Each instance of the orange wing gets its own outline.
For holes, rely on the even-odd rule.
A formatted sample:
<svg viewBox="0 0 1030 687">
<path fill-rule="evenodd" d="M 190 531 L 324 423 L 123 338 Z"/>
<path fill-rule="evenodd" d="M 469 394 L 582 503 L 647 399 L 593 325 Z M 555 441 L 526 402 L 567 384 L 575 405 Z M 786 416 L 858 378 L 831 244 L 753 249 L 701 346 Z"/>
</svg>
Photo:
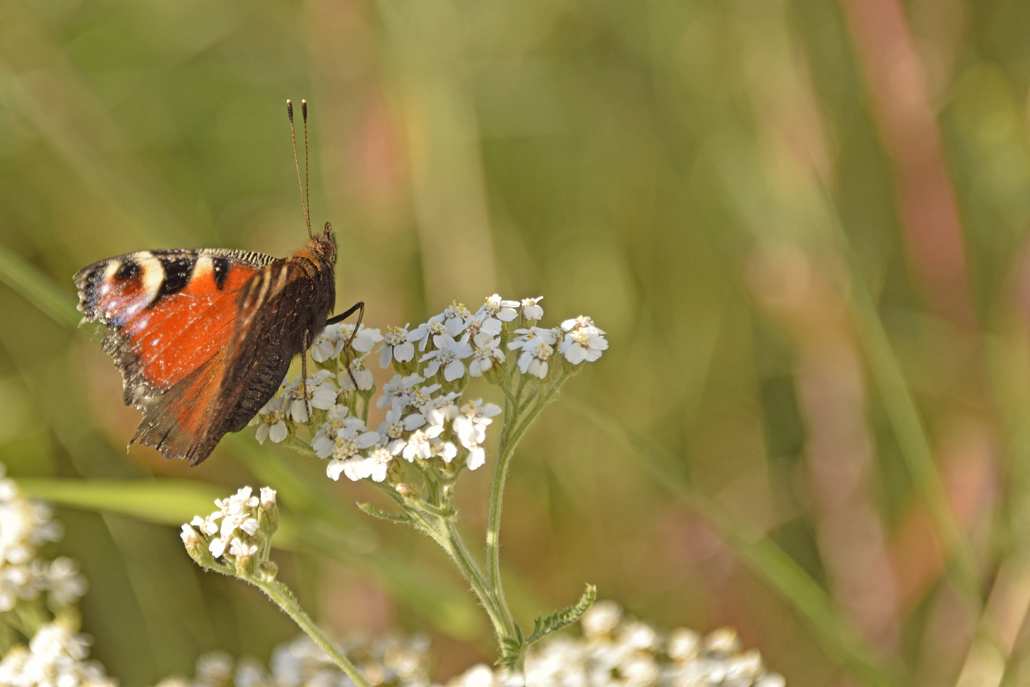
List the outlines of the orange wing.
<svg viewBox="0 0 1030 687">
<path fill-rule="evenodd" d="M 166 457 L 192 457 L 203 449 L 205 458 L 220 436 L 208 447 L 203 445 L 212 419 L 211 406 L 217 399 L 227 367 L 227 350 L 237 329 L 240 308 L 239 295 L 250 280 L 275 258 L 264 254 L 242 251 L 204 249 L 140 252 L 100 261 L 81 270 L 75 277 L 85 321 L 96 320 L 108 326 L 102 346 L 112 356 L 123 377 L 125 402 L 145 412 L 133 440 L 158 448 Z"/>
</svg>

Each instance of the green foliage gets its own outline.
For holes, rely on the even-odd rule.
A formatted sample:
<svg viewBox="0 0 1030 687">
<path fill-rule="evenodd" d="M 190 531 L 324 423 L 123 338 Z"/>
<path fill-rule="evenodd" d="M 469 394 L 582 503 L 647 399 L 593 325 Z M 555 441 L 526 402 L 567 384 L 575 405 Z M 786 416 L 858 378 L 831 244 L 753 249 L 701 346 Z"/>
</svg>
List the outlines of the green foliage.
<svg viewBox="0 0 1030 687">
<path fill-rule="evenodd" d="M 567 627 L 577 622 L 596 600 L 597 590 L 595 586 L 588 584 L 584 593 L 580 600 L 574 605 L 552 613 L 546 616 L 539 616 L 534 619 L 533 632 L 526 638 L 520 628 L 516 623 L 515 628 L 516 637 L 502 639 L 503 649 L 502 656 L 498 659 L 497 664 L 513 669 L 523 658 L 527 649 L 535 643 L 547 635 Z"/>
</svg>

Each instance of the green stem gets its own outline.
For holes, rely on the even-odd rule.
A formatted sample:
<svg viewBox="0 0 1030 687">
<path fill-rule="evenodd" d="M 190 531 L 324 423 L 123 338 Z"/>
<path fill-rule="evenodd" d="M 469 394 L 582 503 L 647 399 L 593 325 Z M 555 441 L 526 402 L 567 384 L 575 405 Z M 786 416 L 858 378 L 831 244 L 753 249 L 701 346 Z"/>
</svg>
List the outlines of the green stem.
<svg viewBox="0 0 1030 687">
<path fill-rule="evenodd" d="M 445 548 L 464 575 L 490 618 L 499 641 L 516 638 L 515 623 L 503 596 L 498 596 L 487 582 L 479 568 L 473 560 L 457 528 L 453 518 L 444 519 L 446 526 L 446 536 L 448 544 Z"/>
<path fill-rule="evenodd" d="M 503 601 L 493 595 L 477 564 L 473 560 L 457 528 L 453 517 L 440 517 L 411 505 L 406 505 L 405 510 L 411 518 L 412 524 L 444 549 L 464 576 L 480 603 L 488 614 L 499 642 L 505 638 L 515 638 L 514 622 Z"/>
<path fill-rule="evenodd" d="M 289 615 L 304 632 L 315 641 L 352 681 L 360 687 L 370 687 L 370 685 L 357 669 L 346 657 L 325 635 L 300 606 L 293 595 L 286 586 L 274 579 L 268 580 L 252 579 L 247 580 L 261 589 L 285 612 Z"/>
<path fill-rule="evenodd" d="M 563 372 L 544 395 L 536 397 L 536 402 L 528 411 L 525 417 L 521 417 L 523 408 L 517 406 L 523 387 L 521 383 L 513 404 L 505 408 L 505 418 L 499 442 L 497 460 L 494 471 L 491 488 L 488 525 L 486 536 L 487 572 L 491 596 L 496 599 L 506 618 L 512 618 L 503 589 L 500 567 L 500 534 L 503 493 L 507 475 L 515 449 L 525 432 L 542 410 L 554 397 L 558 389 L 564 382 L 568 374 Z"/>
<path fill-rule="evenodd" d="M 475 563 L 456 526 L 453 510 L 443 514 L 435 512 L 431 504 L 408 502 L 397 495 L 395 491 L 383 488 L 404 511 L 408 519 L 408 523 L 431 538 L 450 556 L 469 584 L 480 603 L 487 612 L 499 641 L 505 639 L 515 637 L 514 620 L 503 601 L 491 593 L 491 587 L 484 578 L 479 566 Z"/>
</svg>

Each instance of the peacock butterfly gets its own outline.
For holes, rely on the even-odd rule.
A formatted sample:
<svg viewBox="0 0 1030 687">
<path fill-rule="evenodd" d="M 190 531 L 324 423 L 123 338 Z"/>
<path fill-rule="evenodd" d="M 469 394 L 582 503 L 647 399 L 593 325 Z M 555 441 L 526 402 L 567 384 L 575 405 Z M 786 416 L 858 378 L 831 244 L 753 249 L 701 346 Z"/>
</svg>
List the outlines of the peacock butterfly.
<svg viewBox="0 0 1030 687">
<path fill-rule="evenodd" d="M 336 240 L 329 222 L 321 235 L 312 234 L 306 181 L 300 187 L 309 240 L 303 248 L 285 259 L 238 249 L 180 249 L 137 252 L 101 260 L 81 269 L 74 277 L 84 322 L 96 321 L 106 326 L 102 345 L 122 374 L 124 389 L 123 402 L 144 412 L 132 441 L 156 448 L 167 458 L 186 458 L 194 466 L 206 459 L 224 434 L 241 430 L 276 393 L 295 355 L 304 354 L 324 328 L 359 311 L 358 324 L 365 308 L 362 301 L 329 320 L 335 301 Z M 305 165 L 307 169 L 307 103 L 302 101 L 305 136 Z M 299 180 L 300 169 L 294 132 L 294 150 Z M 286 102 L 292 132 L 293 107 Z"/>
</svg>

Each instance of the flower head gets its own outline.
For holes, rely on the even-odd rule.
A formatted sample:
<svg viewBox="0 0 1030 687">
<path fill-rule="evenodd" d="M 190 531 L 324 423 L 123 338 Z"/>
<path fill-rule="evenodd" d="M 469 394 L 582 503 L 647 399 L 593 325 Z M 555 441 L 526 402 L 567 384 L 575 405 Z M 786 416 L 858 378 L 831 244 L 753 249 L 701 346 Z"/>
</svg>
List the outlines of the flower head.
<svg viewBox="0 0 1030 687">
<path fill-rule="evenodd" d="M 408 405 L 417 385 L 425 381 L 418 373 L 406 376 L 396 375 L 383 386 L 382 393 L 376 404 L 379 409 L 383 410 L 399 403 L 403 406 Z"/>
<path fill-rule="evenodd" d="M 429 342 L 437 336 L 447 335 L 448 331 L 443 321 L 443 316 L 439 315 L 432 318 L 427 322 L 420 325 L 409 333 L 409 341 L 413 344 L 417 342 L 419 351 L 425 351 Z"/>
<path fill-rule="evenodd" d="M 338 431 L 346 427 L 363 427 L 364 423 L 359 418 L 349 417 L 349 409 L 345 406 L 337 404 L 328 410 L 326 421 L 316 432 L 311 442 L 311 447 L 319 458 L 327 458 L 335 448 L 335 438 Z"/>
<path fill-rule="evenodd" d="M 335 383 L 336 375 L 328 370 L 319 370 L 315 373 L 307 375 L 306 380 L 299 377 L 287 384 L 283 391 L 283 410 L 287 417 L 296 423 L 306 423 L 309 419 L 308 412 L 310 407 L 326 411 L 334 405 L 339 391 Z"/>
<path fill-rule="evenodd" d="M 383 339 L 380 330 L 359 325 L 356 335 L 354 325 L 338 323 L 332 325 L 328 325 L 312 344 L 310 348 L 312 357 L 316 362 L 321 363 L 340 356 L 344 347 L 350 343 L 351 348 L 359 353 L 367 353 L 373 348 L 375 344 Z"/>
<path fill-rule="evenodd" d="M 286 387 L 286 380 L 284 379 L 277 395 L 273 396 L 258 412 L 250 421 L 248 425 L 257 425 L 256 436 L 258 443 L 263 445 L 265 439 L 271 439 L 273 443 L 280 443 L 287 438 L 289 431 L 286 422 L 288 416 L 284 409 L 284 399 L 280 394 Z"/>
<path fill-rule="evenodd" d="M 492 403 L 483 404 L 482 399 L 462 405 L 459 415 L 453 421 L 454 432 L 461 444 L 467 448 L 471 448 L 485 442 L 486 434 L 486 427 L 492 423 L 492 418 L 498 415 L 502 412 L 500 407 Z"/>
<path fill-rule="evenodd" d="M 381 352 L 380 361 L 381 368 L 388 368 L 393 360 L 402 363 L 410 362 L 414 357 L 414 346 L 410 339 L 407 323 L 404 327 L 389 327 L 380 347 Z"/>
<path fill-rule="evenodd" d="M 558 352 L 563 355 L 569 363 L 578 364 L 584 361 L 593 362 L 600 358 L 603 351 L 608 349 L 608 341 L 604 338 L 605 332 L 596 327 L 589 317 L 582 316 L 577 318 L 567 320 L 562 323 L 561 328 L 566 333 L 562 342 L 559 347 Z"/>
<path fill-rule="evenodd" d="M 481 333 L 475 336 L 473 340 L 476 345 L 473 355 L 473 359 L 469 364 L 468 370 L 471 377 L 479 377 L 503 365 L 506 360 L 506 355 L 500 347 L 500 338 L 487 336 Z"/>
<path fill-rule="evenodd" d="M 189 524 L 183 526 L 180 535 L 188 551 L 197 563 L 205 567 L 218 567 L 234 569 L 237 574 L 249 574 L 262 561 L 255 558 L 258 553 L 267 553 L 267 542 L 277 528 L 279 519 L 274 490 L 263 487 L 257 495 L 250 486 L 239 489 L 233 496 L 215 501 L 217 509 L 206 517 L 195 516 Z"/>
<path fill-rule="evenodd" d="M 434 376 L 442 369 L 444 378 L 448 383 L 464 377 L 466 370 L 463 360 L 471 356 L 473 352 L 465 337 L 457 341 L 448 335 L 439 335 L 434 338 L 434 343 L 438 349 L 428 353 L 421 358 L 420 362 L 430 361 L 425 370 L 425 375 L 428 379 Z"/>
<path fill-rule="evenodd" d="M 0 684 L 16 687 L 43 685 L 86 687 L 116 687 L 117 682 L 106 675 L 102 666 L 98 662 L 88 660 L 90 640 L 86 635 L 74 634 L 68 623 L 56 620 L 38 629 L 27 646 L 17 646 L 9 651 L 0 662 Z"/>
<path fill-rule="evenodd" d="M 35 602 L 42 594 L 46 594 L 51 605 L 66 606 L 73 604 L 86 592 L 85 581 L 78 572 L 78 565 L 70 559 L 61 557 L 47 563 L 39 558 L 39 547 L 49 542 L 56 541 L 62 536 L 62 529 L 59 523 L 51 519 L 52 513 L 49 505 L 28 499 L 21 491 L 15 481 L 4 477 L 7 468 L 0 462 L 0 612 L 13 611 L 26 602 Z"/>
<path fill-rule="evenodd" d="M 359 424 L 353 423 L 338 430 L 333 441 L 332 453 L 328 456 L 330 460 L 326 468 L 327 476 L 334 480 L 338 480 L 341 473 L 348 470 L 348 476 L 352 479 L 360 479 L 367 475 L 355 478 L 351 475 L 361 464 L 361 451 L 379 443 L 380 439 L 379 433 L 372 431 L 361 431 L 366 429 L 363 422 L 359 420 Z"/>
<path fill-rule="evenodd" d="M 313 360 L 320 363 L 336 357 L 341 353 L 346 340 L 343 334 L 344 325 L 340 323 L 329 325 L 315 338 L 309 349 Z"/>
<path fill-rule="evenodd" d="M 353 390 L 356 382 L 358 390 L 365 391 L 373 388 L 374 382 L 373 374 L 368 368 L 366 364 L 366 356 L 362 355 L 351 360 L 349 366 L 350 374 L 341 374 L 340 379 L 341 387 L 345 390 Z"/>
<path fill-rule="evenodd" d="M 504 322 L 509 322 L 515 319 L 518 315 L 517 307 L 521 304 L 517 301 L 509 300 L 503 300 L 497 293 L 487 298 L 483 306 L 481 306 L 479 313 L 482 313 L 490 317 L 494 317 Z"/>
<path fill-rule="evenodd" d="M 540 297 L 523 299 L 521 302 L 523 313 L 526 320 L 535 321 L 542 319 L 544 313 L 543 308 L 538 304 L 544 297 Z"/>
</svg>

